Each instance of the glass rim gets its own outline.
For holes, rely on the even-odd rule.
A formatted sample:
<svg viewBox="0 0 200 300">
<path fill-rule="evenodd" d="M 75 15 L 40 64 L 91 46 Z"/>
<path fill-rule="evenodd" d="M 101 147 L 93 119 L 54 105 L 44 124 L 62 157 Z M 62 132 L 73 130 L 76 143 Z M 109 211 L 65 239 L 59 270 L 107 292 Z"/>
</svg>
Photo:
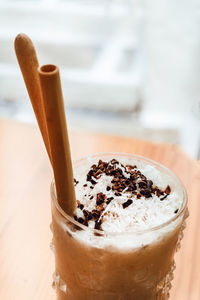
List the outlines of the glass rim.
<svg viewBox="0 0 200 300">
<path fill-rule="evenodd" d="M 171 170 L 167 167 L 149 158 L 134 154 L 122 152 L 97 152 L 99 153 L 90 154 L 75 160 L 73 160 L 73 165 L 80 163 L 85 160 L 89 158 L 95 158 L 99 157 L 99 158 L 111 156 L 126 157 L 134 158 L 139 160 L 143 160 L 163 169 L 163 170 L 167 172 L 174 177 L 181 188 L 182 193 L 183 201 L 181 208 L 176 215 L 171 218 L 167 221 L 159 225 L 151 227 L 146 229 L 125 231 L 115 232 L 106 231 L 90 228 L 82 224 L 75 220 L 62 209 L 57 200 L 55 185 L 54 179 L 52 180 L 50 188 L 51 198 L 56 208 L 63 217 L 75 225 L 79 227 L 83 230 L 90 232 L 95 233 L 100 236 L 107 235 L 112 235 L 131 234 L 142 234 L 161 229 L 167 227 L 171 223 L 177 220 L 180 216 L 184 214 L 187 208 L 188 199 L 186 190 L 182 182 L 176 174 Z"/>
</svg>

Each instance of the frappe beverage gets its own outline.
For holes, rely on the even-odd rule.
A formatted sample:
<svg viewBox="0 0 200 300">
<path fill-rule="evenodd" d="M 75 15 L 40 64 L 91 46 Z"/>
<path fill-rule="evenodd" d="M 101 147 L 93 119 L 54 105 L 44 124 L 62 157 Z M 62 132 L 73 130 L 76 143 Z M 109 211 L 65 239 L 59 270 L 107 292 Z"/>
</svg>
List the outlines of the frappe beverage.
<svg viewBox="0 0 200 300">
<path fill-rule="evenodd" d="M 55 255 L 55 263 L 54 284 L 57 294 L 57 300 L 145 300 L 168 299 L 173 276 L 175 251 L 180 247 L 180 241 L 182 237 L 185 220 L 187 216 L 186 193 L 182 184 L 172 172 L 163 166 L 145 158 L 127 154 L 112 153 L 95 155 L 77 161 L 74 165 L 74 180 L 77 202 L 77 207 L 73 217 L 68 216 L 61 208 L 57 202 L 54 184 L 51 185 L 52 211 L 53 247 Z"/>
</svg>

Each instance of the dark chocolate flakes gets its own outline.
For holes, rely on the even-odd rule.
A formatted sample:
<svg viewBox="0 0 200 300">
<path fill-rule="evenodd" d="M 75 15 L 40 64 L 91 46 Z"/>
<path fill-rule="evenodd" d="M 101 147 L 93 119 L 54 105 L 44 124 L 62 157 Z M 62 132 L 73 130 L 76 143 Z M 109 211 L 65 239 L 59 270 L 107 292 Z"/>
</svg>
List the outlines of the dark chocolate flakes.
<svg viewBox="0 0 200 300">
<path fill-rule="evenodd" d="M 86 183 L 82 186 L 84 187 L 88 186 L 91 190 L 94 189 L 96 184 L 103 174 L 107 176 L 111 176 L 111 184 L 106 187 L 106 192 L 113 191 L 114 197 L 108 197 L 102 192 L 97 193 L 96 198 L 96 207 L 91 211 L 84 209 L 84 205 L 77 201 L 77 206 L 83 213 L 83 217 L 74 216 L 74 219 L 80 223 L 88 226 L 88 222 L 93 221 L 95 222 L 94 228 L 99 230 L 103 230 L 101 226 L 104 220 L 104 216 L 103 213 L 108 205 L 116 199 L 114 198 L 122 196 L 122 193 L 128 192 L 131 198 L 122 204 L 123 209 L 125 209 L 133 203 L 132 197 L 137 200 L 143 197 L 148 201 L 148 199 L 155 195 L 160 198 L 160 201 L 164 201 L 171 192 L 171 188 L 168 184 L 164 191 L 154 185 L 152 181 L 147 179 L 145 175 L 144 175 L 138 170 L 136 165 L 133 166 L 129 165 L 124 165 L 120 163 L 115 159 L 113 159 L 108 162 L 105 162 L 101 160 L 96 164 L 92 165 L 86 176 L 86 181 L 91 184 Z M 84 196 L 87 196 L 91 201 L 94 197 L 94 195 L 91 195 L 90 192 Z M 79 183 L 74 177 L 75 185 Z M 174 211 L 175 215 L 178 211 L 178 208 Z M 105 215 L 109 213 L 109 211 L 106 211 Z"/>
</svg>

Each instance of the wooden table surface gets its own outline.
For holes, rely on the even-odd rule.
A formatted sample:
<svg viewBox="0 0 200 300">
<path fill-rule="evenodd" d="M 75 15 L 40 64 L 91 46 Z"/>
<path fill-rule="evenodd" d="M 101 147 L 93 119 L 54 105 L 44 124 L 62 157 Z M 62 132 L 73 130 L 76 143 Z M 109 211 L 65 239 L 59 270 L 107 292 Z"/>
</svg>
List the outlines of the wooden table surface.
<svg viewBox="0 0 200 300">
<path fill-rule="evenodd" d="M 52 176 L 49 162 L 37 127 L 21 124 L 13 121 L 1 120 L 0 125 L 0 300 L 55 300 L 55 294 L 51 287 L 52 275 L 54 267 L 53 255 L 49 247 L 51 236 L 49 227 L 50 221 L 50 204 L 49 187 Z M 170 300 L 200 300 L 200 183 L 200 167 L 199 163 L 185 155 L 178 147 L 169 145 L 159 144 L 131 139 L 83 132 L 75 130 L 70 132 L 73 158 L 77 158 L 94 152 L 111 151 L 128 152 L 143 155 L 158 161 L 171 168 L 183 181 L 188 191 L 190 216 L 187 222 L 187 226 L 181 250 L 176 256 L 177 267 Z"/>
</svg>

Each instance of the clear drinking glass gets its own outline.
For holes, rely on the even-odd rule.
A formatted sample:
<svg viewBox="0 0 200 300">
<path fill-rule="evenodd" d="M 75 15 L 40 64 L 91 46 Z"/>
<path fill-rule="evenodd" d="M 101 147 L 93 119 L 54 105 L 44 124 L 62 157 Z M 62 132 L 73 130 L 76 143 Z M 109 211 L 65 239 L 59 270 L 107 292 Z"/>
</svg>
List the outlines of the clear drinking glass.
<svg viewBox="0 0 200 300">
<path fill-rule="evenodd" d="M 182 206 L 178 213 L 171 219 L 167 222 L 159 226 L 147 230 L 116 233 L 111 233 L 89 228 L 77 222 L 63 211 L 57 201 L 54 184 L 51 185 L 52 213 L 52 222 L 53 240 L 52 245 L 55 255 L 55 269 L 53 286 L 57 289 L 57 300 L 130 300 L 134 299 L 141 300 L 153 300 L 158 299 L 165 300 L 169 298 L 169 291 L 171 287 L 171 281 L 173 277 L 173 270 L 175 269 L 174 256 L 177 249 L 179 249 L 185 226 L 185 220 L 188 215 L 187 204 L 187 195 L 184 187 L 175 174 L 165 167 L 151 160 L 135 155 L 115 153 L 100 153 L 79 160 L 74 163 L 74 170 L 88 165 L 88 166 L 100 159 L 105 160 L 116 158 L 120 160 L 127 159 L 131 161 L 145 162 L 156 167 L 160 171 L 168 175 L 175 184 L 178 191 L 182 198 Z"/>
</svg>

